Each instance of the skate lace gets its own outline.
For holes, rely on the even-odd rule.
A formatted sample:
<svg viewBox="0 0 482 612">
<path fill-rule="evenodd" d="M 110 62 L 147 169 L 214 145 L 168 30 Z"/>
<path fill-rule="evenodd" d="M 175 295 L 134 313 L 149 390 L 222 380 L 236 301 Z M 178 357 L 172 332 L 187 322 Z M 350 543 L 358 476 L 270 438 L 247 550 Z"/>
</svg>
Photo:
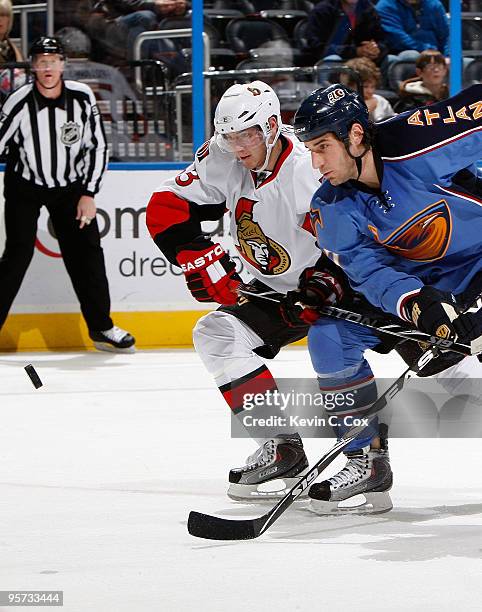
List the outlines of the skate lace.
<svg viewBox="0 0 482 612">
<path fill-rule="evenodd" d="M 126 336 L 128 332 L 116 326 L 114 326 L 110 329 L 102 332 L 102 334 L 108 338 L 110 340 L 115 342 L 119 342 Z"/>
<path fill-rule="evenodd" d="M 252 469 L 262 467 L 271 463 L 276 455 L 276 445 L 274 439 L 270 439 L 261 446 L 251 455 L 246 459 L 246 469 Z"/>
<path fill-rule="evenodd" d="M 351 484 L 365 474 L 369 469 L 369 461 L 367 455 L 364 455 L 360 457 L 351 457 L 343 469 L 330 479 L 329 480 L 333 488 L 339 488 Z"/>
</svg>

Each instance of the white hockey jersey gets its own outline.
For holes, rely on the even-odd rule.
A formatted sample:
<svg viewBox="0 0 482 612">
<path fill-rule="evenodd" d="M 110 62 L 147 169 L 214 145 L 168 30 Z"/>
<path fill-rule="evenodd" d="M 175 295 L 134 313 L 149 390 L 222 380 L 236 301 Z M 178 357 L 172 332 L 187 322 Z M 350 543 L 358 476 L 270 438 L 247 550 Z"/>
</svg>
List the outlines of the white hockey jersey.
<svg viewBox="0 0 482 612">
<path fill-rule="evenodd" d="M 224 203 L 230 215 L 230 232 L 236 248 L 242 257 L 252 275 L 276 291 L 284 293 L 297 287 L 299 276 L 304 269 L 315 264 L 321 254 L 311 230 L 309 215 L 311 198 L 320 185 L 320 174 L 312 168 L 310 152 L 294 137 L 289 127 L 284 129 L 285 146 L 272 172 L 260 181 L 255 172 L 248 171 L 232 154 L 223 152 L 216 143 L 214 137 L 203 145 L 196 153 L 194 162 L 175 178 L 167 180 L 158 191 L 171 191 L 184 199 L 200 205 Z"/>
</svg>

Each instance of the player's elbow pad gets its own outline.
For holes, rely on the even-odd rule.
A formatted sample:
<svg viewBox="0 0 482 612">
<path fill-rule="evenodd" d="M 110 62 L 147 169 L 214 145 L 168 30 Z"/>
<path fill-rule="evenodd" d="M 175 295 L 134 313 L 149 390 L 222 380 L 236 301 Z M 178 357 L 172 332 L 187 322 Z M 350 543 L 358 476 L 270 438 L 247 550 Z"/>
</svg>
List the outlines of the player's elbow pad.
<svg viewBox="0 0 482 612">
<path fill-rule="evenodd" d="M 151 197 L 147 206 L 146 213 L 146 224 L 150 234 L 153 239 L 159 234 L 161 234 L 174 225 L 183 223 L 189 220 L 190 216 L 189 202 L 169 191 L 160 191 L 154 193 Z"/>
</svg>

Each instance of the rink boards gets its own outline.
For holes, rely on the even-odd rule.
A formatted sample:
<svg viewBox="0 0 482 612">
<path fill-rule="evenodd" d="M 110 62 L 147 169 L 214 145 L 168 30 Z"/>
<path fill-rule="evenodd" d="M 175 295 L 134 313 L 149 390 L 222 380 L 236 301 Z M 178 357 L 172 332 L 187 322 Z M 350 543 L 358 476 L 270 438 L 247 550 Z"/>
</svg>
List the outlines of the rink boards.
<svg viewBox="0 0 482 612">
<path fill-rule="evenodd" d="M 169 263 L 151 240 L 145 225 L 145 210 L 152 192 L 167 178 L 180 173 L 186 164 L 171 164 L 169 168 L 133 170 L 117 163 L 107 172 L 102 189 L 96 200 L 99 225 L 110 287 L 113 317 L 116 324 L 131 331 L 135 336 L 139 347 L 192 346 L 192 329 L 195 322 L 206 310 L 192 299 L 187 291 L 181 271 Z M 44 207 L 40 216 L 34 257 L 0 337 L 0 350 L 10 349 L 31 350 L 63 348 L 79 348 L 91 346 L 84 321 L 79 313 L 79 305 L 63 265 L 56 239 Z M 206 224 L 205 231 L 215 232 L 215 238 L 229 250 L 243 273 L 243 266 L 230 238 L 226 234 L 222 221 Z M 5 233 L 3 215 L 3 172 L 0 172 L 1 202 L 0 242 L 3 248 Z"/>
<path fill-rule="evenodd" d="M 96 200 L 98 211 L 97 217 L 103 245 L 115 324 L 132 332 L 136 337 L 138 347 L 181 347 L 192 346 L 192 329 L 197 319 L 205 313 L 204 306 L 195 302 L 186 288 L 182 273 L 163 256 L 149 236 L 145 223 L 145 210 L 152 193 L 168 178 L 182 172 L 186 164 L 112 164 L 106 174 L 102 189 Z M 29 350 L 87 348 L 92 346 L 84 321 L 79 312 L 79 305 L 63 265 L 56 239 L 44 207 L 40 216 L 34 257 L 7 321 L 0 335 L 0 350 Z M 227 232 L 227 215 L 221 221 L 203 224 L 203 231 L 213 232 L 213 238 L 229 251 L 244 279 L 248 281 L 249 275 Z M 0 244 L 3 249 L 5 234 L 3 214 L 3 171 L 0 171 Z"/>
</svg>

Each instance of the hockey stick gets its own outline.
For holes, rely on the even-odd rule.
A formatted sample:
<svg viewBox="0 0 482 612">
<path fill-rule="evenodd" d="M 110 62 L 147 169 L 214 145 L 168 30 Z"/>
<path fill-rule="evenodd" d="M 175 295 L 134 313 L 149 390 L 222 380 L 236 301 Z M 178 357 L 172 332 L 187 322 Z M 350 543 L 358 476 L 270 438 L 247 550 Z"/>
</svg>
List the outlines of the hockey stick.
<svg viewBox="0 0 482 612">
<path fill-rule="evenodd" d="M 435 346 L 441 350 L 448 350 L 468 356 L 473 355 L 477 355 L 482 349 L 479 338 L 469 344 L 450 340 L 431 335 L 397 321 L 386 320 L 374 318 L 341 308 L 327 305 L 316 310 L 322 315 L 344 320 L 359 324 L 375 331 L 385 333 L 399 337 L 403 339 L 426 343 L 432 346 Z"/>
<path fill-rule="evenodd" d="M 314 465 L 306 476 L 299 480 L 272 509 L 260 517 L 241 520 L 226 519 L 193 511 L 190 512 L 188 520 L 188 530 L 191 535 L 202 538 L 216 540 L 240 540 L 255 539 L 264 533 L 318 477 L 369 424 L 375 415 L 387 405 L 390 400 L 402 390 L 406 380 L 415 376 L 440 352 L 436 345 L 423 353 L 414 365 L 404 371 L 398 379 L 380 396 L 364 414 L 364 424 L 353 427 Z M 268 297 L 271 292 L 267 292 L 265 298 L 279 303 L 279 299 Z M 482 297 L 478 296 L 474 303 Z"/>
<path fill-rule="evenodd" d="M 257 538 L 265 532 L 342 452 L 369 424 L 375 414 L 385 407 L 392 398 L 401 391 L 406 380 L 414 376 L 437 355 L 439 348 L 433 347 L 423 353 L 416 363 L 405 371 L 372 405 L 364 414 L 363 418 L 365 422 L 350 429 L 344 438 L 342 438 L 310 469 L 309 473 L 290 489 L 286 494 L 270 511 L 258 518 L 238 520 L 226 519 L 193 511 L 190 512 L 188 520 L 188 530 L 190 534 L 197 537 L 215 540 L 244 540 Z"/>
<path fill-rule="evenodd" d="M 381 332 L 396 336 L 402 339 L 420 342 L 424 342 L 432 346 L 435 346 L 442 350 L 450 350 L 467 356 L 479 354 L 482 350 L 481 339 L 477 339 L 469 344 L 454 341 L 430 335 L 415 328 L 404 325 L 402 321 L 388 320 L 379 319 L 337 307 L 325 305 L 316 310 L 322 315 L 344 320 L 364 326 L 377 332 Z M 282 299 L 271 297 L 271 295 L 280 295 L 275 292 L 254 293 L 244 289 L 239 289 L 238 292 L 247 296 L 256 297 L 273 302 L 280 303 Z"/>
</svg>

